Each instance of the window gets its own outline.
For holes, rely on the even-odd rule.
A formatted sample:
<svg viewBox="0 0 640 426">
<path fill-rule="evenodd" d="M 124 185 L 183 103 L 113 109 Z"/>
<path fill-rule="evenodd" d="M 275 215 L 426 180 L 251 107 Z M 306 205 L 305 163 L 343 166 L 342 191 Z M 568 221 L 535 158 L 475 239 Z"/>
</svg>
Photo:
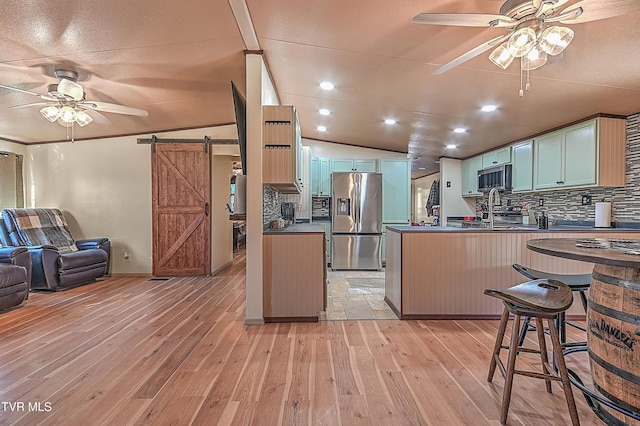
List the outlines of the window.
<svg viewBox="0 0 640 426">
<path fill-rule="evenodd" d="M 24 207 L 23 177 L 22 172 L 23 156 L 8 152 L 0 152 L 0 209 L 9 208 Z"/>
</svg>

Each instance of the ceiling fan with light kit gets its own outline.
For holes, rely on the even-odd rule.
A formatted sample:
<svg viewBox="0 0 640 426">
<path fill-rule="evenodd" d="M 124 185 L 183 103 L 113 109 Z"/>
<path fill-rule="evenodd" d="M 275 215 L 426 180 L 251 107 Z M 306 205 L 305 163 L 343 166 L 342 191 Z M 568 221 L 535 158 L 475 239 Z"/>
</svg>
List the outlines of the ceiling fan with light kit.
<svg viewBox="0 0 640 426">
<path fill-rule="evenodd" d="M 88 113 L 92 111 L 99 114 L 103 112 L 144 117 L 148 116 L 147 111 L 140 109 L 123 105 L 107 102 L 87 100 L 83 86 L 77 82 L 78 76 L 77 72 L 71 70 L 57 69 L 53 73 L 60 82 L 47 85 L 47 95 L 15 87 L 0 84 L 0 88 L 7 89 L 35 96 L 44 101 L 21 105 L 9 106 L 13 109 L 41 106 L 40 112 L 42 116 L 52 123 L 56 122 L 67 129 L 77 125 L 84 127 L 93 121 L 93 117 Z"/>
<path fill-rule="evenodd" d="M 423 13 L 414 17 L 412 22 L 421 24 L 478 27 L 496 27 L 505 29 L 507 34 L 496 37 L 471 49 L 435 70 L 434 75 L 443 73 L 493 48 L 489 58 L 498 67 L 505 70 L 513 63 L 516 58 L 520 58 L 521 86 L 519 95 L 524 96 L 522 81 L 523 71 L 527 71 L 527 79 L 526 90 L 529 90 L 528 72 L 543 66 L 552 58 L 562 53 L 574 37 L 574 31 L 570 28 L 558 24 L 569 25 L 593 21 L 621 15 L 636 10 L 640 10 L 640 0 L 584 0 L 571 2 L 571 0 L 506 0 L 502 5 L 498 14 L 472 13 L 449 14 L 445 13 Z"/>
</svg>

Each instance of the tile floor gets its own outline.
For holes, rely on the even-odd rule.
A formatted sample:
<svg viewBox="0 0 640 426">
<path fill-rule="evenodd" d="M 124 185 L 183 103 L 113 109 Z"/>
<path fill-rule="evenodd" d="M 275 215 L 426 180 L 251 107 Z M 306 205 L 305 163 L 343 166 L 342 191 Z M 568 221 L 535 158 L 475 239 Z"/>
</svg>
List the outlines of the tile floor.
<svg viewBox="0 0 640 426">
<path fill-rule="evenodd" d="M 392 319 L 398 318 L 384 300 L 384 271 L 334 271 L 328 270 L 329 283 L 327 287 L 327 302 L 326 317 L 321 319 L 332 320 Z"/>
</svg>

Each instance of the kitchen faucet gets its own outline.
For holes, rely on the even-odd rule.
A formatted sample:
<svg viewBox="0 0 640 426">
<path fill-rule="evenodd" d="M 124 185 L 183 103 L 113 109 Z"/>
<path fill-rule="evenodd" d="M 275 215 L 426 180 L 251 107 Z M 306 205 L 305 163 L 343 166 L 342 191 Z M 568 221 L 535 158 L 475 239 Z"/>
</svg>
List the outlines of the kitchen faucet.
<svg viewBox="0 0 640 426">
<path fill-rule="evenodd" d="M 494 204 L 498 204 L 502 201 L 500 201 L 500 196 L 498 191 L 496 188 L 492 188 L 489 193 L 489 202 L 488 200 L 489 208 L 489 229 L 494 229 L 494 217 L 493 212 L 494 208 Z"/>
</svg>

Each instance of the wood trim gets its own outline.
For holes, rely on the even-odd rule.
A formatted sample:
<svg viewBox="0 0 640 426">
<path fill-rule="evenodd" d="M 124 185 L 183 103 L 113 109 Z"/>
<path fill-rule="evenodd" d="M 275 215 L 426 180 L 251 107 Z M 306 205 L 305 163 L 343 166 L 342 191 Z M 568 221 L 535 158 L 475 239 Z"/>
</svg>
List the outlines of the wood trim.
<svg viewBox="0 0 640 426">
<path fill-rule="evenodd" d="M 318 322 L 319 320 L 318 316 L 311 316 L 309 317 L 265 317 L 264 320 L 265 323 L 278 323 L 299 322 Z"/>
<path fill-rule="evenodd" d="M 598 185 L 607 187 L 624 187 L 626 178 L 626 120 L 622 120 L 615 118 L 601 117 L 598 126 L 599 148 L 599 178 Z"/>
</svg>

